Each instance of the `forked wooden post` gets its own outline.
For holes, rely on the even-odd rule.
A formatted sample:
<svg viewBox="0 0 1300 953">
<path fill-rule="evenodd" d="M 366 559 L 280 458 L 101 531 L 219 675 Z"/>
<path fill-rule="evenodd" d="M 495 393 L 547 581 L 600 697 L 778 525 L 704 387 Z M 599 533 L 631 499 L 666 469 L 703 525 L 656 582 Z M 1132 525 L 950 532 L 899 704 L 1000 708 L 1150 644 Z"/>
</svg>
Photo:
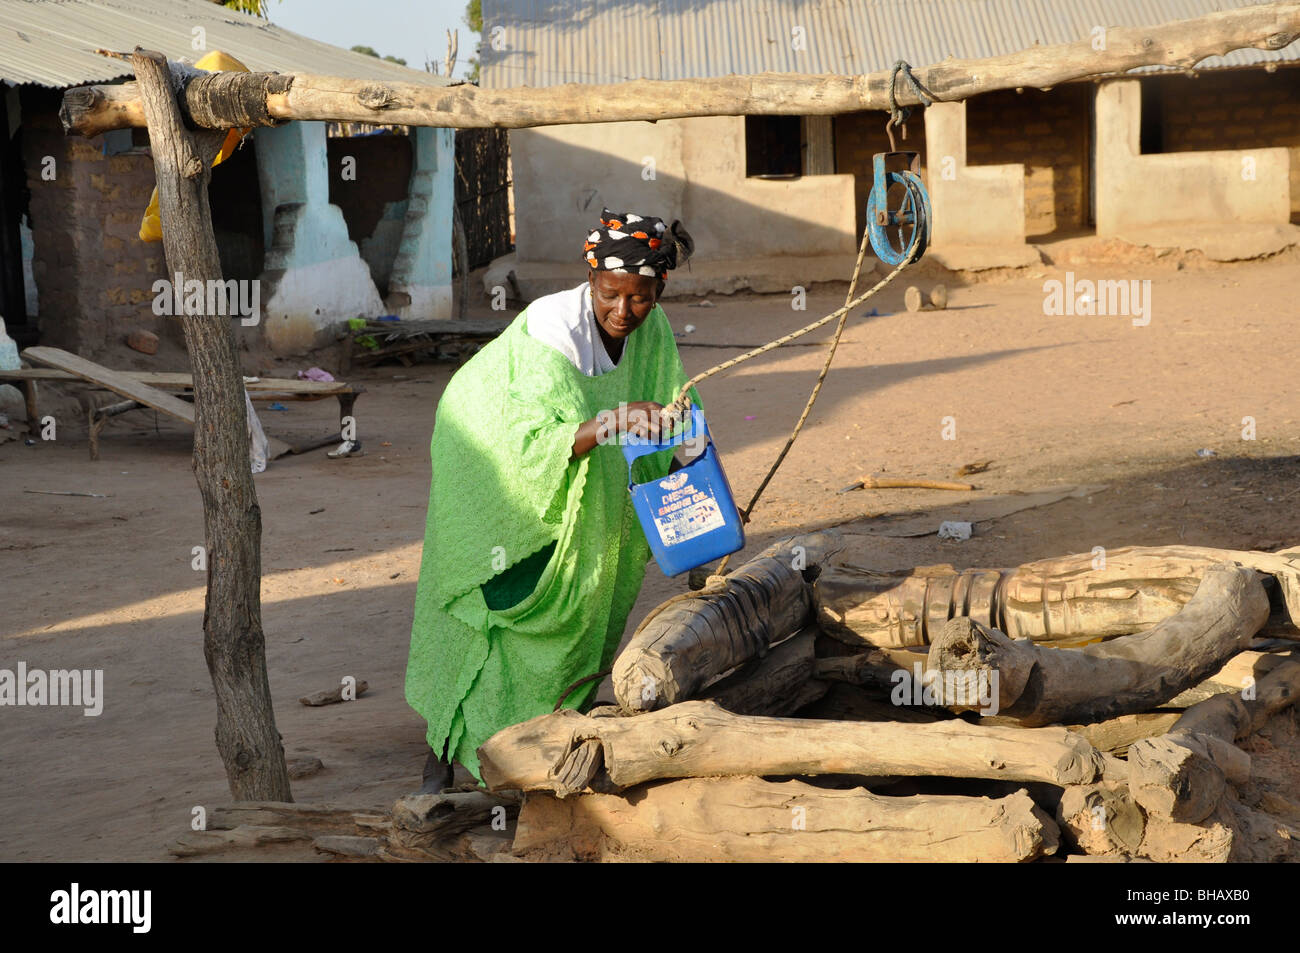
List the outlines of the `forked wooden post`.
<svg viewBox="0 0 1300 953">
<path fill-rule="evenodd" d="M 217 700 L 216 741 L 232 793 L 237 800 L 288 801 L 292 799 L 282 743 L 275 722 L 267 674 L 260 611 L 260 512 L 250 466 L 245 397 L 230 318 L 198 314 L 181 317 L 193 372 L 195 407 L 193 463 L 203 503 L 208 573 L 204 620 L 204 650 Z M 155 167 L 165 254 L 170 276 L 184 281 L 220 279 L 221 273 L 208 196 L 211 163 L 226 133 L 186 131 L 173 90 L 167 61 L 161 53 L 136 50 L 131 59 L 149 132 Z"/>
</svg>

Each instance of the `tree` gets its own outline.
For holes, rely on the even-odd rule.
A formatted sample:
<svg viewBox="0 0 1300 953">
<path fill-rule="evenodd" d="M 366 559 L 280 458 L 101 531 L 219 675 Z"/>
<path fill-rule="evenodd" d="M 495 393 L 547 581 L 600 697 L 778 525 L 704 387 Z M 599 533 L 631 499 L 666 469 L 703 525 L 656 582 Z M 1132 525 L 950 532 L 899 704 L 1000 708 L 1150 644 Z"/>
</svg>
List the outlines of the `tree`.
<svg viewBox="0 0 1300 953">
<path fill-rule="evenodd" d="M 214 0 L 212 1 L 228 8 L 251 14 L 265 19 L 269 18 L 266 8 L 267 0 Z"/>
<path fill-rule="evenodd" d="M 482 5 L 480 0 L 468 0 L 464 21 L 471 31 L 480 35 L 480 40 L 475 46 L 475 55 L 468 58 L 467 62 L 471 65 L 466 75 L 466 80 L 471 83 L 478 83 L 480 78 L 480 68 L 478 54 L 481 49 L 481 36 L 483 28 Z"/>
<path fill-rule="evenodd" d="M 390 55 L 382 56 L 372 47 L 364 45 L 355 45 L 350 48 L 350 51 L 377 58 L 400 65 L 407 66 L 406 60 L 401 58 L 395 57 Z"/>
</svg>

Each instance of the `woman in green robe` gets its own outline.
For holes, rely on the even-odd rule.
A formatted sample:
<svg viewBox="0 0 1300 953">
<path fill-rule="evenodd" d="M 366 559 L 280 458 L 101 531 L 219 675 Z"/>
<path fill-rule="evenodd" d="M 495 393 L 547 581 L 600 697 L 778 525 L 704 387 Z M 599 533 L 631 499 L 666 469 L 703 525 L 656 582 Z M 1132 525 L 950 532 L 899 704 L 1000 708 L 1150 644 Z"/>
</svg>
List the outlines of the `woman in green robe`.
<svg viewBox="0 0 1300 953">
<path fill-rule="evenodd" d="M 661 408 L 673 402 L 687 379 L 667 319 L 657 301 L 669 271 L 693 252 L 693 242 L 677 221 L 670 230 L 657 218 L 604 210 L 600 225 L 588 234 L 583 254 L 590 267 L 586 282 L 571 290 L 536 300 L 453 376 L 439 401 L 431 445 L 432 483 L 405 688 L 407 701 L 426 721 L 430 751 L 421 792 L 435 793 L 450 783 L 454 761 L 479 778 L 477 747 L 498 730 L 550 711 L 566 686 L 610 667 L 651 555 L 627 493 L 628 473 L 618 435 L 658 436 Z M 631 476 L 637 483 L 667 474 L 673 455 L 667 450 L 638 459 Z M 564 705 L 586 711 L 599 684 L 593 680 L 571 692 Z"/>
</svg>

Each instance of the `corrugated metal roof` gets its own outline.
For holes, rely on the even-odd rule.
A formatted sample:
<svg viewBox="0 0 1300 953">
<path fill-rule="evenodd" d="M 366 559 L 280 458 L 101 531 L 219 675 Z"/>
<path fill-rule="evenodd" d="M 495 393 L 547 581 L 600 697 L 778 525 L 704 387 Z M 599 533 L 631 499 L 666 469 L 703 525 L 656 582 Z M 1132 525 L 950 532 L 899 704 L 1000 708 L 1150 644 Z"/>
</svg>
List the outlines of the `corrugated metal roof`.
<svg viewBox="0 0 1300 953">
<path fill-rule="evenodd" d="M 304 37 L 252 16 L 228 9 L 207 0 L 0 0 L 0 79 L 12 85 L 30 83 L 59 88 L 131 76 L 129 63 L 94 54 L 96 48 L 128 52 L 137 46 L 160 51 L 172 58 L 198 59 L 207 50 L 219 49 L 233 55 L 254 71 L 307 72 L 341 77 L 449 85 L 449 78 L 411 69 Z M 205 30 L 205 49 L 195 50 L 192 43 L 196 26 Z"/>
<path fill-rule="evenodd" d="M 1212 12 L 1255 5 L 1254 0 L 785 0 L 483 0 L 484 32 L 480 54 L 482 87 L 545 86 L 568 82 L 609 83 L 640 79 L 683 79 L 774 71 L 819 74 L 862 74 L 890 68 L 899 58 L 917 67 L 937 63 L 947 57 L 980 58 L 1009 54 L 1032 46 L 1066 43 L 1089 37 L 1094 26 L 1138 27 L 1203 16 Z M 1202 60 L 1197 69 L 1231 68 L 1274 62 L 1300 62 L 1299 39 L 1280 51 L 1240 50 Z M 807 49 L 795 50 L 791 44 L 795 27 L 802 27 Z M 493 49 L 493 29 L 498 30 L 499 49 Z"/>
</svg>

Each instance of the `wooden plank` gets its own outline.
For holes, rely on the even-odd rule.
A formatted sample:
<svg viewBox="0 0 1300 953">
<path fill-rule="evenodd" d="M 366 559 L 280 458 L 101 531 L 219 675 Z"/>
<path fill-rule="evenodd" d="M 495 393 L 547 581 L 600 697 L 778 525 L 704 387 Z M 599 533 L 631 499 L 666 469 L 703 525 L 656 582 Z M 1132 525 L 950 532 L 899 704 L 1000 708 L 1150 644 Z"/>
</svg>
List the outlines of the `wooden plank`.
<svg viewBox="0 0 1300 953">
<path fill-rule="evenodd" d="M 17 380 L 21 381 L 34 380 L 75 380 L 79 379 L 77 375 L 64 371 L 48 368 L 22 368 L 13 370 L 0 369 L 0 380 Z"/>
<path fill-rule="evenodd" d="M 354 392 L 352 385 L 342 381 L 324 382 L 295 379 L 261 378 L 256 381 L 246 381 L 245 386 L 253 400 L 270 399 L 270 395 L 285 395 L 287 399 L 316 399 Z M 116 371 L 122 376 L 146 385 L 165 390 L 190 390 L 193 386 L 193 377 L 190 373 L 143 371 Z M 54 368 L 24 368 L 15 370 L 0 370 L 0 380 L 86 380 L 84 375 Z"/>
<path fill-rule="evenodd" d="M 41 346 L 26 348 L 21 355 L 32 361 L 66 371 L 80 378 L 171 416 L 193 426 L 195 418 L 193 405 L 171 394 L 134 379 L 127 374 L 107 368 L 58 348 Z M 269 449 L 273 459 L 291 451 L 289 444 L 268 435 Z"/>
<path fill-rule="evenodd" d="M 469 319 L 461 320 L 441 319 L 401 322 L 368 322 L 360 333 L 397 338 L 402 338 L 418 335 L 461 337 L 495 337 L 505 330 L 515 319 Z"/>
<path fill-rule="evenodd" d="M 245 381 L 244 386 L 253 400 L 261 399 L 260 395 L 284 395 L 289 399 L 316 399 L 354 392 L 352 386 L 344 382 L 324 382 L 296 379 L 260 378 L 255 381 Z M 171 389 L 191 389 L 193 385 L 192 375 L 185 373 L 147 372 L 126 372 L 128 376 L 155 387 Z"/>
<path fill-rule="evenodd" d="M 59 348 L 38 346 L 24 349 L 22 356 L 35 362 L 67 371 L 85 380 L 146 405 L 193 426 L 195 418 L 193 405 L 165 392 L 135 380 L 123 373 L 102 366 Z"/>
</svg>

